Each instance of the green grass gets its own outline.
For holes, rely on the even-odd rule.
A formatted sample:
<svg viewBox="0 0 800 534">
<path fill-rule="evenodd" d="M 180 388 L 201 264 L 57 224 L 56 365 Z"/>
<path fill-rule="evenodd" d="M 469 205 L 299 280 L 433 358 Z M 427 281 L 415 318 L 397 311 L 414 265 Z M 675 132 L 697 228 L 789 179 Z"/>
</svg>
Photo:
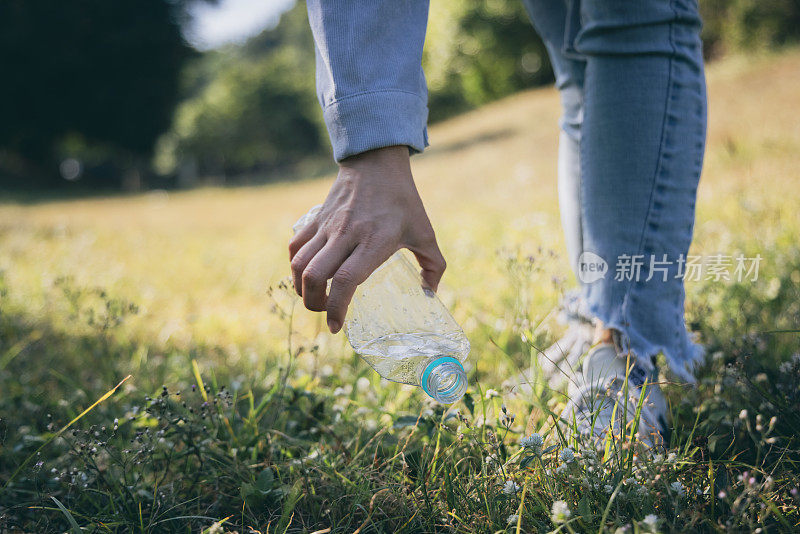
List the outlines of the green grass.
<svg viewBox="0 0 800 534">
<path fill-rule="evenodd" d="M 800 387 L 800 260 L 797 169 L 800 165 L 800 52 L 725 60 L 709 68 L 710 122 L 706 169 L 699 194 L 694 254 L 763 255 L 757 282 L 703 280 L 688 284 L 687 316 L 710 354 L 695 387 L 664 381 L 672 425 L 667 453 L 655 458 L 623 439 L 600 450 L 563 438 L 564 426 L 554 424 L 565 398 L 537 381 L 530 397 L 502 388 L 503 381 L 527 367 L 560 330 L 547 316 L 570 281 L 558 221 L 555 184 L 557 96 L 551 89 L 524 93 L 434 127 L 431 152 L 415 159 L 414 172 L 450 266 L 440 293 L 472 340 L 469 395 L 450 410 L 429 403 L 417 389 L 383 381 L 286 290 L 286 245 L 293 220 L 322 198 L 331 178 L 252 188 L 0 206 L 0 530 L 34 532 L 428 532 L 649 531 L 791 532 L 800 528 Z M 544 437 L 544 451 L 521 448 L 519 439 L 536 431 Z M 553 522 L 553 501 L 563 501 L 570 515 Z M 558 459 L 565 446 L 576 452 L 572 463 Z"/>
</svg>

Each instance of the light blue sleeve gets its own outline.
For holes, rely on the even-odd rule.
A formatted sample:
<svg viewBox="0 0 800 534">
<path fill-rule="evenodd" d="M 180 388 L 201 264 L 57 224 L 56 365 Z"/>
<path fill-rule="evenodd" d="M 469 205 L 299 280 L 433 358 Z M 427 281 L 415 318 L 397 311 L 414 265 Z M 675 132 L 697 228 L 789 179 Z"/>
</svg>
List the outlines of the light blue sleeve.
<svg viewBox="0 0 800 534">
<path fill-rule="evenodd" d="M 317 92 L 332 145 L 334 157 L 337 161 L 368 150 L 393 145 L 407 145 L 412 152 L 421 152 L 427 145 L 427 88 L 421 65 L 422 53 L 428 14 L 428 0 L 307 0 L 308 15 L 315 42 Z"/>
</svg>

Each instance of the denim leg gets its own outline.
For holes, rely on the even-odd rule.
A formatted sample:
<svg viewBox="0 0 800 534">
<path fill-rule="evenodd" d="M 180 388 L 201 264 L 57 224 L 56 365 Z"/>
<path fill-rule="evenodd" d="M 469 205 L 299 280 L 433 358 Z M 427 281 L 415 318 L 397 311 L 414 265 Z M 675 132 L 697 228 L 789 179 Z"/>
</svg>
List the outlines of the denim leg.
<svg viewBox="0 0 800 534">
<path fill-rule="evenodd" d="M 576 54 L 569 54 L 565 52 L 566 37 L 570 14 L 566 0 L 522 0 L 535 28 L 545 44 L 556 79 L 556 86 L 560 93 L 562 112 L 560 122 L 560 130 L 558 160 L 558 191 L 560 212 L 570 265 L 577 276 L 577 261 L 583 251 L 583 230 L 582 226 L 580 150 L 581 126 L 583 119 L 583 95 L 585 60 Z"/>
<path fill-rule="evenodd" d="M 700 348 L 692 343 L 684 321 L 684 291 L 677 260 L 688 252 L 693 230 L 696 193 L 704 152 L 706 117 L 705 84 L 696 0 L 574 0 L 573 9 L 580 9 L 580 29 L 568 45 L 586 59 L 584 103 L 580 161 L 582 172 L 583 244 L 586 251 L 594 252 L 607 261 L 610 269 L 605 278 L 583 286 L 590 311 L 605 324 L 623 333 L 624 348 L 639 356 L 645 369 L 651 365 L 651 357 L 663 351 L 673 372 L 691 382 L 691 369 L 703 354 Z M 643 258 L 639 277 L 617 276 L 618 259 L 624 257 Z M 662 260 L 666 254 L 666 275 L 650 267 L 650 259 Z"/>
</svg>

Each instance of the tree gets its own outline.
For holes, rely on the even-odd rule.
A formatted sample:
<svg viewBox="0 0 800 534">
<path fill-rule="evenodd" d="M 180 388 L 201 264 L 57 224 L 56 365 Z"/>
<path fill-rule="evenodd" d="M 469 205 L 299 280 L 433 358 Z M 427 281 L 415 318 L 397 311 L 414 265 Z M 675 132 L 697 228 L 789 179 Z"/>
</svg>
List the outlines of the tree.
<svg viewBox="0 0 800 534">
<path fill-rule="evenodd" d="M 159 142 L 156 157 L 156 168 L 163 173 L 171 173 L 188 164 L 198 175 L 223 177 L 257 173 L 266 176 L 309 157 L 327 153 L 327 140 L 320 110 L 315 96 L 313 39 L 308 25 L 305 3 L 298 3 L 281 17 L 279 26 L 264 31 L 241 46 L 231 46 L 207 53 L 191 64 L 187 71 L 185 98 L 177 109 L 171 129 Z"/>
<path fill-rule="evenodd" d="M 0 172 L 6 185 L 21 185 L 8 182 L 35 175 L 43 185 L 58 184 L 57 169 L 65 150 L 82 151 L 98 160 L 134 161 L 148 156 L 158 135 L 168 127 L 178 96 L 179 75 L 184 64 L 194 53 L 181 35 L 180 23 L 184 18 L 185 3 L 167 0 L 79 0 L 68 2 L 57 0 L 4 0 L 0 5 L 0 60 L 4 80 L 0 85 Z"/>
</svg>

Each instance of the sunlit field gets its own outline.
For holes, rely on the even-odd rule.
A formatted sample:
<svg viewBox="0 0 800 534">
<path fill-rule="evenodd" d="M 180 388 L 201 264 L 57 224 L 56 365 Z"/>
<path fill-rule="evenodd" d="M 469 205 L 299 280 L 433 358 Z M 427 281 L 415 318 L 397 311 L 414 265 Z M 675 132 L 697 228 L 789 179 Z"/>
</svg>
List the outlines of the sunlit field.
<svg viewBox="0 0 800 534">
<path fill-rule="evenodd" d="M 538 351 L 561 333 L 551 314 L 561 294 L 575 284 L 567 263 L 557 206 L 556 173 L 558 94 L 552 89 L 528 91 L 432 127 L 430 150 L 412 160 L 414 175 L 449 266 L 439 293 L 471 340 L 469 397 L 448 409 L 429 403 L 419 389 L 384 382 L 349 350 L 342 335 L 327 334 L 324 318 L 306 311 L 285 287 L 291 226 L 310 206 L 322 202 L 333 177 L 293 180 L 258 187 L 216 188 L 57 202 L 4 203 L 0 210 L 0 522 L 12 531 L 135 532 L 377 532 L 616 531 L 795 531 L 800 528 L 800 342 L 800 51 L 726 59 L 709 66 L 709 135 L 692 255 L 762 256 L 757 281 L 702 280 L 688 282 L 687 317 L 709 353 L 695 388 L 664 379 L 672 417 L 671 448 L 654 458 L 625 442 L 598 452 L 563 439 L 553 420 L 565 398 L 535 380 L 534 394 L 524 395 L 502 383 L 530 366 Z M 536 431 L 545 436 L 544 453 L 520 449 L 519 438 Z M 77 421 L 70 422 L 127 376 L 123 386 Z M 559 454 L 568 445 L 576 458 L 560 471 Z M 553 513 L 553 501 L 563 501 L 570 514 Z"/>
</svg>

